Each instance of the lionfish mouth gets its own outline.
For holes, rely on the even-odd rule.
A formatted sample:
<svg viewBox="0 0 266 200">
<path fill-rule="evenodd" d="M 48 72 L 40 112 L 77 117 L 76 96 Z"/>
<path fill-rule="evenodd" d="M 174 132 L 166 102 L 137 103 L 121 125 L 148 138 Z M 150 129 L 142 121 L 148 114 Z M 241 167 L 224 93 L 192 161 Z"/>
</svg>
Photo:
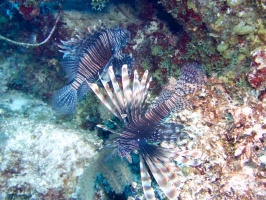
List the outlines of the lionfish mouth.
<svg viewBox="0 0 266 200">
<path fill-rule="evenodd" d="M 151 80 L 148 76 L 148 71 L 145 71 L 140 81 L 137 73 L 135 70 L 132 87 L 130 83 L 127 64 L 122 66 L 122 86 L 120 87 L 117 81 L 112 66 L 107 70 L 111 80 L 112 89 L 108 82 L 101 80 L 103 86 L 109 99 L 109 102 L 101 92 L 97 84 L 87 82 L 87 83 L 104 105 L 125 125 L 121 132 L 116 132 L 119 135 L 115 142 L 116 151 L 120 157 L 124 157 L 130 162 L 132 161 L 131 152 L 138 152 L 140 159 L 140 171 L 143 189 L 146 200 L 155 199 L 154 189 L 152 188 L 150 174 L 152 175 L 166 196 L 170 199 L 178 199 L 180 192 L 181 182 L 180 175 L 182 174 L 180 169 L 176 164 L 176 162 L 186 165 L 193 166 L 198 164 L 195 160 L 200 157 L 200 152 L 196 150 L 181 150 L 177 148 L 168 148 L 160 146 L 160 143 L 174 141 L 185 135 L 182 131 L 182 126 L 177 124 L 175 125 L 166 123 L 162 124 L 162 121 L 174 111 L 190 107 L 190 103 L 184 98 L 185 94 L 191 93 L 200 88 L 204 81 L 204 76 L 198 65 L 186 65 L 182 68 L 180 77 L 176 82 L 174 87 L 169 87 L 164 90 L 148 111 L 143 108 L 147 99 L 147 93 Z M 102 125 L 97 126 L 113 132 L 113 131 Z"/>
</svg>

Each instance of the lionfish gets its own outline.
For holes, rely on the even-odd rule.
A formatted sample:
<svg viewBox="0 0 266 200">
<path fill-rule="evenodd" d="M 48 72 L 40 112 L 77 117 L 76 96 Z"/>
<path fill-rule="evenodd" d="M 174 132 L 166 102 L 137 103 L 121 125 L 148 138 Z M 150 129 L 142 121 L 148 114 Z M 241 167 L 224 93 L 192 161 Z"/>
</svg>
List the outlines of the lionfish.
<svg viewBox="0 0 266 200">
<path fill-rule="evenodd" d="M 102 125 L 97 126 L 115 133 L 119 135 L 114 142 L 115 151 L 120 157 L 124 157 L 130 162 L 132 162 L 131 152 L 138 153 L 140 160 L 140 172 L 144 194 L 147 200 L 151 200 L 155 199 L 155 195 L 154 190 L 151 185 L 151 174 L 165 195 L 170 199 L 175 199 L 179 198 L 181 181 L 179 174 L 181 171 L 177 164 L 178 163 L 194 166 L 198 164 L 196 160 L 201 154 L 195 150 L 183 150 L 176 148 L 165 147 L 159 144 L 166 142 L 177 141 L 180 136 L 182 127 L 178 126 L 175 132 L 173 124 L 162 123 L 164 119 L 170 115 L 173 111 L 177 111 L 191 106 L 183 95 L 193 92 L 203 84 L 204 80 L 204 75 L 197 64 L 186 65 L 182 68 L 180 77 L 176 82 L 173 91 L 173 87 L 162 93 L 159 98 L 152 107 L 145 112 L 143 108 L 147 98 L 147 93 L 151 80 L 148 76 L 148 71 L 145 71 L 140 81 L 137 71 L 135 71 L 131 90 L 127 65 L 122 65 L 122 84 L 121 88 L 116 80 L 112 65 L 108 70 L 112 85 L 113 90 L 106 81 L 101 80 L 107 95 L 103 95 L 96 83 L 88 83 L 91 88 L 104 105 L 118 118 L 126 125 L 118 132 L 113 131 Z M 104 97 L 109 96 L 109 100 Z"/>
<path fill-rule="evenodd" d="M 56 91 L 52 98 L 52 106 L 59 114 L 70 114 L 74 112 L 76 106 L 77 100 L 82 98 L 88 92 L 89 88 L 86 82 L 97 82 L 99 74 L 103 79 L 106 78 L 106 69 L 111 65 L 113 65 L 116 71 L 117 75 L 121 74 L 121 68 L 123 64 L 128 64 L 131 68 L 133 64 L 133 58 L 121 52 L 122 48 L 126 45 L 130 38 L 130 32 L 121 28 L 111 29 L 99 28 L 92 31 L 88 28 L 88 32 L 77 35 L 77 38 L 72 38 L 67 41 L 62 41 L 62 45 L 58 46 L 62 49 L 59 51 L 64 52 L 62 64 L 65 70 L 70 84 Z"/>
</svg>

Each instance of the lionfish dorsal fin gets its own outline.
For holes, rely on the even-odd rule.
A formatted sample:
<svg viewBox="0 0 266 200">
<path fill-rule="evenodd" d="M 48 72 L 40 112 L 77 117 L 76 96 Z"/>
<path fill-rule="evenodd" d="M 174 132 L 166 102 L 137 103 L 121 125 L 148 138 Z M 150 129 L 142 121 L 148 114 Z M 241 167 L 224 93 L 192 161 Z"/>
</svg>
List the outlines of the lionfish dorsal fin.
<svg viewBox="0 0 266 200">
<path fill-rule="evenodd" d="M 146 97 L 147 93 L 147 91 L 149 88 L 150 83 L 152 79 L 152 77 L 150 77 L 149 81 L 148 78 L 148 70 L 146 70 L 143 75 L 142 77 L 141 84 L 141 92 L 142 96 L 140 101 L 141 105 L 144 101 Z"/>
<path fill-rule="evenodd" d="M 113 72 L 113 68 L 111 65 L 108 70 L 109 74 L 112 84 L 114 91 L 115 94 L 119 104 L 120 108 L 122 112 L 123 115 L 125 112 L 125 107 L 124 98 L 123 94 L 115 77 L 114 70 Z"/>
<path fill-rule="evenodd" d="M 100 78 L 101 81 L 111 101 L 112 102 L 108 102 L 100 92 L 98 86 L 94 84 L 87 83 L 98 97 L 111 112 L 122 121 L 126 121 L 130 123 L 130 122 L 138 119 L 140 115 L 141 107 L 144 101 L 151 79 L 148 80 L 148 71 L 145 72 L 143 76 L 141 81 L 139 81 L 139 77 L 136 71 L 134 73 L 133 89 L 131 89 L 130 84 L 128 71 L 128 67 L 125 63 L 122 67 L 122 87 L 121 89 L 116 79 L 114 71 L 112 66 L 108 67 L 108 72 L 113 89 L 112 91 L 108 83 Z"/>
<path fill-rule="evenodd" d="M 97 127 L 98 127 L 104 130 L 108 131 L 112 133 L 119 134 L 117 132 L 111 129 L 104 125 L 98 124 L 97 123 Z"/>
<path fill-rule="evenodd" d="M 100 93 L 98 85 L 95 83 L 91 83 L 87 81 L 87 83 L 96 95 L 107 108 L 117 117 L 122 120 L 118 112 L 114 109 L 113 109 L 112 105 L 109 104 L 109 103 L 104 96 Z"/>
<path fill-rule="evenodd" d="M 133 118 L 134 119 L 138 119 L 139 115 L 140 107 L 139 109 L 139 104 L 140 94 L 141 96 L 140 91 L 140 80 L 139 82 L 138 77 L 139 79 L 137 71 L 135 69 L 134 74 L 133 85 L 132 94 L 133 92 L 132 99 L 132 103 L 131 110 Z"/>
<path fill-rule="evenodd" d="M 122 84 L 124 96 L 125 100 L 124 98 L 126 110 L 127 114 L 128 112 L 128 117 L 129 121 L 133 121 L 131 119 L 131 115 L 130 111 L 131 107 L 132 93 L 132 91 L 130 87 L 130 82 L 128 72 L 128 67 L 127 65 L 123 65 L 122 68 Z"/>
<path fill-rule="evenodd" d="M 134 72 L 133 88 L 132 103 L 132 104 L 131 108 L 133 113 L 134 119 L 139 119 L 141 112 L 142 105 L 145 99 L 149 86 L 151 79 L 151 77 L 148 81 L 148 71 L 146 70 L 143 75 L 141 81 L 139 81 L 139 79 L 137 71 Z"/>
<path fill-rule="evenodd" d="M 122 112 L 120 108 L 119 103 L 120 102 L 117 102 L 115 95 L 113 93 L 110 88 L 108 83 L 105 81 L 104 81 L 100 78 L 101 81 L 103 86 L 104 86 L 105 89 L 112 103 L 116 109 L 119 113 L 121 116 Z"/>
</svg>

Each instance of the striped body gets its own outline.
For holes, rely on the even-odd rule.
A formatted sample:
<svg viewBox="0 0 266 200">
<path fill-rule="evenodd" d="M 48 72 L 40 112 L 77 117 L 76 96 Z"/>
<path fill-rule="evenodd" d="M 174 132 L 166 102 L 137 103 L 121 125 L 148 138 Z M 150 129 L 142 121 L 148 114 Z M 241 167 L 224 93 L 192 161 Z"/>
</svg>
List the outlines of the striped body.
<svg viewBox="0 0 266 200">
<path fill-rule="evenodd" d="M 151 107 L 155 107 L 166 101 L 168 99 L 169 99 L 174 95 L 178 95 L 178 99 L 176 101 L 176 106 L 175 111 L 177 111 L 186 108 L 190 108 L 191 106 L 190 102 L 184 97 L 186 94 L 190 94 L 196 92 L 194 91 L 200 90 L 205 82 L 204 78 L 205 78 L 202 67 L 197 63 L 194 63 L 190 64 L 186 64 L 182 67 L 180 76 L 179 76 L 177 80 L 175 78 L 171 77 L 168 84 L 163 88 L 160 94 L 155 100 L 151 106 Z"/>
<path fill-rule="evenodd" d="M 113 91 L 107 82 L 101 81 L 110 100 L 109 102 L 99 91 L 97 84 L 88 83 L 91 88 L 106 107 L 126 125 L 121 132 L 116 132 L 119 136 L 114 143 L 117 152 L 120 157 L 124 157 L 132 163 L 131 152 L 138 152 L 140 159 L 140 169 L 143 189 L 146 199 L 151 200 L 155 200 L 155 194 L 151 184 L 150 172 L 166 196 L 170 199 L 178 199 L 181 185 L 180 175 L 183 174 L 175 162 L 181 163 L 185 165 L 194 166 L 198 164 L 193 160 L 198 158 L 200 154 L 198 151 L 194 150 L 189 151 L 176 148 L 165 148 L 157 144 L 164 142 L 176 141 L 185 135 L 182 131 L 182 126 L 164 123 L 162 126 L 162 121 L 174 111 L 180 110 L 189 107 L 188 103 L 185 99 L 184 95 L 193 92 L 202 85 L 204 76 L 199 66 L 189 65 L 182 69 L 180 78 L 177 81 L 176 88 L 180 88 L 179 92 L 172 91 L 171 95 L 161 97 L 160 102 L 156 102 L 151 109 L 145 112 L 143 106 L 147 97 L 147 92 L 151 79 L 149 79 L 147 70 L 140 81 L 137 73 L 135 71 L 132 90 L 129 83 L 129 77 L 127 73 L 127 66 L 122 66 L 122 88 L 120 88 L 115 77 L 111 66 L 108 71 L 111 79 Z M 109 129 L 103 126 L 98 126 L 107 130 Z M 171 130 L 164 130 L 169 127 Z"/>
<path fill-rule="evenodd" d="M 109 78 L 106 75 L 106 70 L 115 60 L 116 62 L 114 63 L 123 63 L 116 67 L 120 69 L 123 64 L 132 63 L 133 59 L 127 55 L 121 54 L 121 50 L 126 44 L 130 38 L 130 34 L 127 30 L 119 29 L 99 29 L 91 33 L 89 32 L 82 35 L 78 35 L 76 39 L 72 39 L 68 41 L 62 41 L 63 45 L 59 46 L 64 54 L 62 64 L 64 67 L 70 83 L 69 85 L 57 91 L 53 97 L 52 102 L 53 108 L 61 114 L 71 114 L 75 109 L 77 100 L 82 98 L 87 93 L 89 89 L 87 82 L 97 82 L 99 75 L 105 78 Z M 116 61 L 120 59 L 120 62 Z"/>
</svg>

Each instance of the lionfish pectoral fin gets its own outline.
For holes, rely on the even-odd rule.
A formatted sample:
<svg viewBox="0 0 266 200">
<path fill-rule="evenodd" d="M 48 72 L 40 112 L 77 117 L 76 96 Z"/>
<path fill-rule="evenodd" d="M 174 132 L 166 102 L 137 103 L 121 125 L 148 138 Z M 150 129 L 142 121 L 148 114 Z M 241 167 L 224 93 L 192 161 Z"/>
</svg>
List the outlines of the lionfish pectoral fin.
<svg viewBox="0 0 266 200">
<path fill-rule="evenodd" d="M 175 112 L 185 109 L 191 110 L 192 108 L 192 104 L 189 100 L 182 96 L 178 96 L 177 98 L 173 98 L 175 99 L 174 104 L 175 105 L 172 111 L 173 112 Z"/>
<path fill-rule="evenodd" d="M 176 172 L 177 168 L 177 167 L 173 165 L 175 164 L 171 162 L 173 161 L 164 162 L 164 163 L 158 160 L 158 158 L 156 158 L 157 162 L 156 163 L 157 167 L 160 168 L 165 175 L 168 179 L 168 180 L 172 182 L 172 183 L 176 188 L 177 190 L 181 183 L 181 181 Z"/>
<path fill-rule="evenodd" d="M 106 162 L 112 158 L 116 153 L 116 152 L 115 148 L 111 153 L 112 154 L 110 154 L 104 158 L 104 162 Z"/>
<path fill-rule="evenodd" d="M 205 73 L 202 66 L 197 63 L 189 63 L 191 64 L 186 64 L 182 67 L 180 76 L 179 76 L 177 80 L 176 91 L 178 93 L 181 95 L 188 94 L 195 92 L 203 87 L 203 85 L 205 82 Z"/>
<path fill-rule="evenodd" d="M 179 197 L 180 192 L 176 186 L 176 181 L 175 173 L 169 172 L 162 163 L 155 158 L 152 158 L 152 160 L 149 156 L 145 156 L 145 160 L 153 176 L 160 187 L 161 189 L 168 198 L 172 200 L 176 199 L 175 200 Z"/>
<path fill-rule="evenodd" d="M 144 162 L 142 157 L 143 156 L 139 155 L 140 161 L 140 169 L 142 184 L 143 191 L 146 199 L 149 200 L 155 200 L 155 195 L 154 190 L 151 186 L 151 179 Z"/>
<path fill-rule="evenodd" d="M 184 127 L 183 125 L 175 123 L 161 123 L 158 127 L 157 131 L 153 133 L 153 134 L 149 140 L 149 141 L 154 142 L 175 142 L 189 137 L 187 133 L 182 131 L 182 130 Z"/>
</svg>

